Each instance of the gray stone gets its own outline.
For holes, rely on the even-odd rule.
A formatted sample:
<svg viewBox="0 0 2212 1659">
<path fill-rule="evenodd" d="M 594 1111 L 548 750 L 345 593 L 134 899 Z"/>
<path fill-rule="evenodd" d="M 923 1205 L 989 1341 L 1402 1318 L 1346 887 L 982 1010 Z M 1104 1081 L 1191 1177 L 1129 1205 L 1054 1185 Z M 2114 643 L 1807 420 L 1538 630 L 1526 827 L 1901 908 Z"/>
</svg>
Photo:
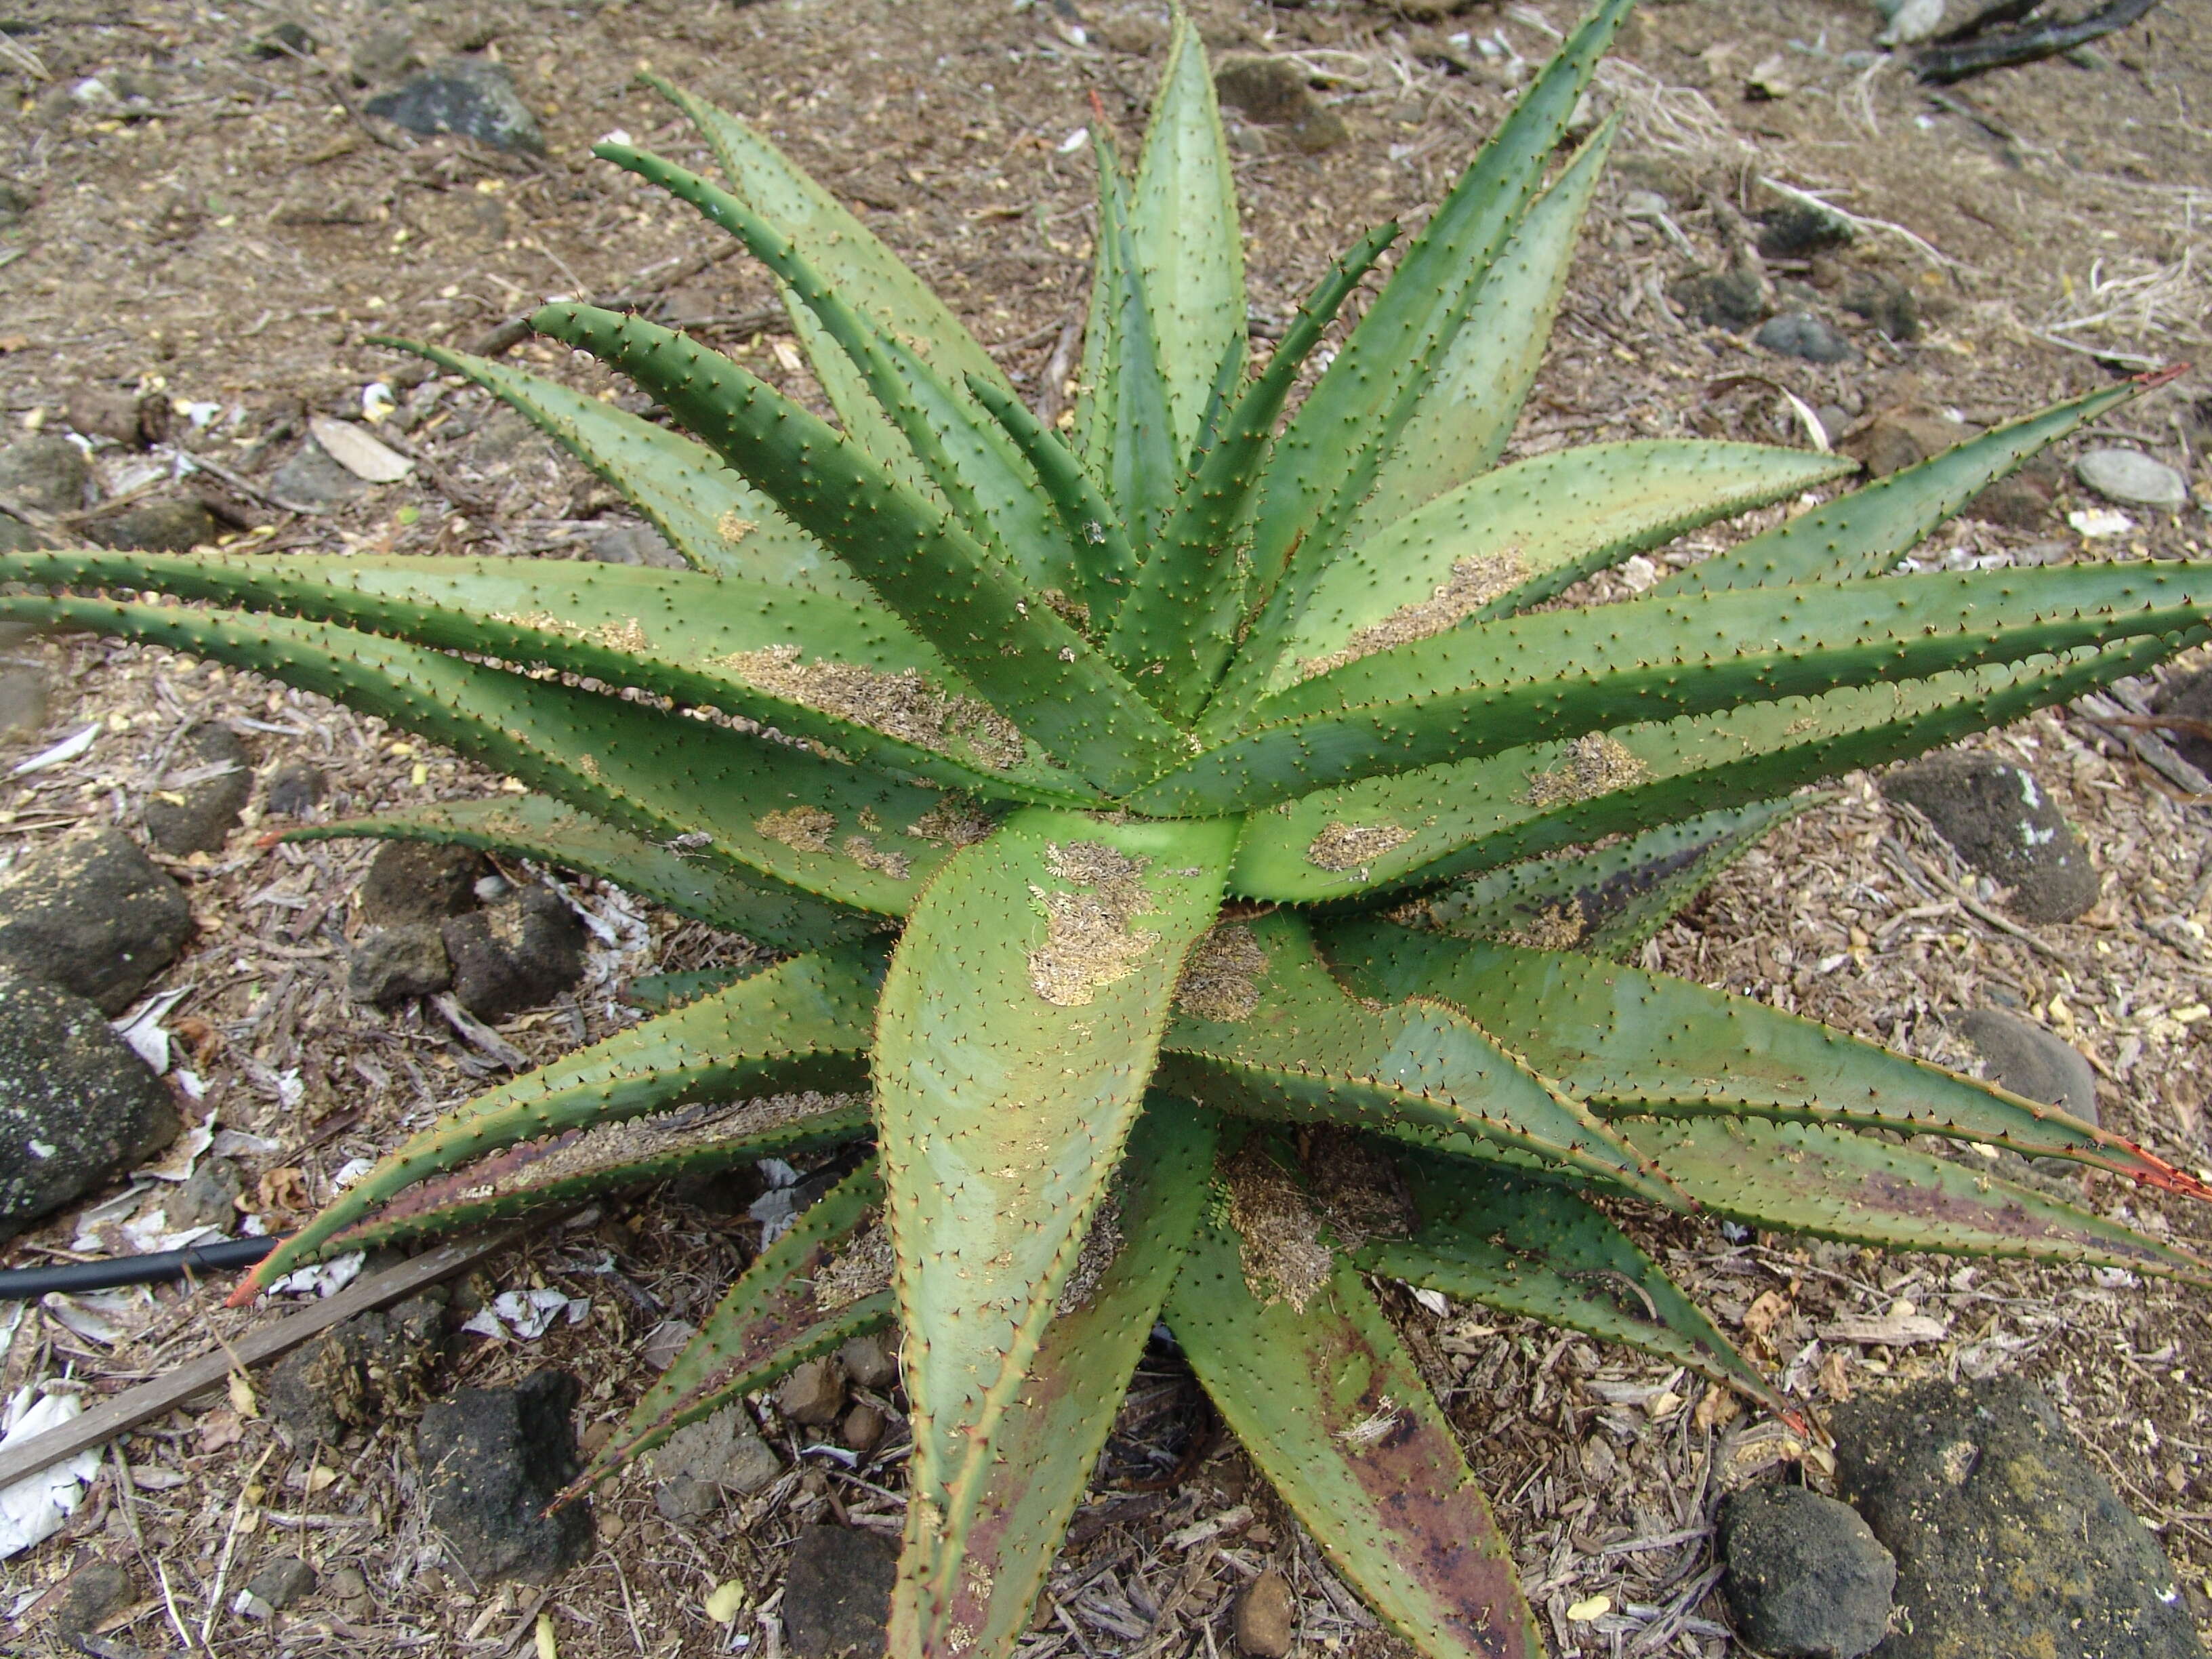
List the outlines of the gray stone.
<svg viewBox="0 0 2212 1659">
<path fill-rule="evenodd" d="M 349 952 L 348 993 L 355 1000 L 382 1006 L 445 990 L 453 984 L 453 968 L 440 927 L 426 922 L 410 922 L 366 933 Z"/>
<path fill-rule="evenodd" d="M 287 1554 L 274 1558 L 264 1565 L 247 1582 L 246 1590 L 270 1608 L 282 1610 L 303 1595 L 312 1593 L 318 1581 L 314 1570 L 297 1555 Z"/>
<path fill-rule="evenodd" d="M 584 927 L 572 909 L 556 895 L 543 888 L 531 886 L 482 909 L 448 920 L 442 927 L 444 943 L 453 963 L 455 994 L 463 1005 L 482 1019 L 494 1022 L 521 1010 L 545 1004 L 578 982 L 584 971 Z"/>
<path fill-rule="evenodd" d="M 1824 320 L 1807 312 L 1791 312 L 1775 316 L 1764 324 L 1754 337 L 1755 343 L 1771 351 L 1819 363 L 1832 363 L 1844 361 L 1854 354 L 1849 341 Z"/>
<path fill-rule="evenodd" d="M 49 711 L 49 681 L 43 668 L 33 663 L 0 663 L 0 740 L 34 735 L 43 725 Z"/>
<path fill-rule="evenodd" d="M 2094 1070 L 2080 1051 L 2036 1024 L 2000 1009 L 1981 1008 L 1960 1016 L 1960 1030 L 1984 1057 L 1987 1078 L 2009 1091 L 2040 1103 L 2058 1108 L 2090 1124 L 2100 1122 Z"/>
<path fill-rule="evenodd" d="M 311 437 L 271 477 L 269 488 L 274 495 L 283 500 L 314 507 L 343 507 L 361 499 L 376 487 L 345 469 Z"/>
<path fill-rule="evenodd" d="M 431 1519 L 463 1567 L 479 1585 L 511 1578 L 544 1584 L 580 1562 L 589 1551 L 593 1531 L 588 1500 L 580 1499 L 547 1515 L 547 1505 L 580 1470 L 570 1416 L 580 1388 L 566 1371 L 540 1370 L 514 1389 L 460 1390 L 426 1408 L 416 1437 L 417 1456 L 428 1492 Z"/>
<path fill-rule="evenodd" d="M 654 1494 L 656 1510 L 672 1524 L 682 1529 L 692 1528 L 718 1512 L 726 1502 L 723 1490 L 712 1482 L 681 1476 L 660 1483 Z"/>
<path fill-rule="evenodd" d="M 1858 1659 L 1881 1641 L 1889 1626 L 1896 1564 L 1859 1515 L 1847 1505 L 1796 1486 L 1771 1485 L 1750 1488 L 1732 1497 L 1719 1517 L 1720 1549 L 1728 1571 L 1723 1585 L 1741 1638 L 1750 1648 L 1779 1659 Z"/>
<path fill-rule="evenodd" d="M 144 809 L 148 836 L 158 849 L 174 857 L 222 851 L 251 795 L 253 778 L 252 757 L 241 738 L 227 726 L 207 722 L 193 728 L 172 753 L 163 783 L 150 794 Z"/>
<path fill-rule="evenodd" d="M 47 1628 L 58 1636 L 79 1635 L 93 1632 L 105 1619 L 129 1606 L 135 1598 L 135 1589 L 129 1573 L 120 1565 L 95 1559 L 73 1571 L 46 1620 Z"/>
<path fill-rule="evenodd" d="M 1287 58 L 1257 55 L 1236 55 L 1224 58 L 1215 71 L 1215 88 L 1220 101 L 1237 109 L 1255 125 L 1285 127 L 1294 145 L 1305 153 L 1318 153 L 1346 140 L 1350 133 L 1340 114 L 1315 96 L 1304 70 Z"/>
<path fill-rule="evenodd" d="M 773 1449 L 765 1443 L 743 1404 L 733 1404 L 679 1431 L 653 1453 L 653 1468 L 665 1480 L 703 1482 L 720 1490 L 748 1496 L 764 1489 L 783 1473 L 783 1467 Z"/>
<path fill-rule="evenodd" d="M 804 1526 L 789 1555 L 781 1611 L 788 1651 L 798 1659 L 829 1659 L 842 1654 L 872 1659 L 885 1651 L 891 1592 L 896 1571 L 896 1551 L 890 1540 L 872 1532 L 822 1525 Z"/>
<path fill-rule="evenodd" d="M 327 780 L 320 769 L 310 763 L 293 763 L 277 768 L 270 775 L 264 788 L 264 803 L 265 811 L 271 815 L 296 817 L 305 816 L 320 803 L 327 791 Z"/>
<path fill-rule="evenodd" d="M 392 841 L 380 847 L 356 895 L 362 921 L 380 927 L 419 922 L 438 923 L 475 907 L 477 882 L 493 872 L 488 859 L 472 848 L 427 842 Z"/>
<path fill-rule="evenodd" d="M 173 1139 L 182 1123 L 168 1090 L 110 1026 L 100 1010 L 82 998 L 27 979 L 0 976 L 0 1242 L 12 1237 L 30 1223 L 125 1173 Z"/>
<path fill-rule="evenodd" d="M 323 1596 L 337 1606 L 348 1619 L 359 1624 L 374 1616 L 376 1605 L 367 1578 L 357 1567 L 349 1565 L 335 1567 L 324 1579 L 320 1587 Z"/>
<path fill-rule="evenodd" d="M 2190 504 L 2186 481 L 2179 471 L 2138 451 L 2117 447 L 2101 447 L 2082 453 L 2074 464 L 2076 476 L 2084 485 L 2115 502 L 2164 512 L 2179 512 Z"/>
<path fill-rule="evenodd" d="M 262 1395 L 269 1414 L 293 1445 L 334 1444 L 349 1430 L 369 1430 L 387 1415 L 410 1410 L 419 1404 L 439 1357 L 445 1310 L 428 1297 L 415 1297 L 381 1312 L 370 1311 L 349 1318 L 278 1363 L 270 1373 Z"/>
<path fill-rule="evenodd" d="M 85 506 L 91 482 L 90 468 L 82 452 L 67 439 L 51 435 L 33 435 L 0 449 L 0 492 L 5 492 L 28 507 L 53 514 L 76 512 Z"/>
<path fill-rule="evenodd" d="M 370 100 L 364 106 L 367 113 L 386 118 L 410 131 L 424 135 L 454 134 L 500 149 L 544 153 L 544 141 L 538 119 L 517 94 L 511 73 L 502 65 L 472 58 L 450 58 L 392 92 Z"/>
<path fill-rule="evenodd" d="M 776 1405 L 784 1417 L 800 1425 L 818 1428 L 834 1423 L 843 1413 L 847 1380 L 834 1354 L 809 1360 L 797 1366 L 779 1381 L 775 1391 Z"/>
<path fill-rule="evenodd" d="M 205 504 L 188 496 L 155 497 L 88 524 L 85 533 L 96 544 L 111 549 L 155 551 L 188 551 L 196 547 L 213 544 L 222 530 Z"/>
<path fill-rule="evenodd" d="M 2047 1399 L 2019 1379 L 1954 1383 L 1937 1378 L 1888 1394 L 1865 1393 L 1833 1408 L 1838 1489 L 1897 1559 L 1899 1627 L 1881 1650 L 1884 1659 L 1951 1659 L 1952 1656 L 2036 1655 L 2041 1659 L 2196 1659 L 2203 1656 L 2172 1570 L 2151 1536 L 2072 1441 Z"/>
<path fill-rule="evenodd" d="M 172 962 L 192 927 L 189 908 L 180 888 L 125 836 L 106 829 L 76 835 L 24 856 L 0 877 L 0 964 L 88 998 L 111 1016 L 121 1012 L 152 977 Z"/>
<path fill-rule="evenodd" d="M 1720 271 L 1695 273 L 1675 279 L 1668 288 L 1673 301 L 1705 325 L 1735 331 L 1752 327 L 1767 313 L 1760 278 L 1755 271 L 1740 267 Z"/>
<path fill-rule="evenodd" d="M 873 1332 L 850 1339 L 837 1350 L 837 1357 L 848 1376 L 859 1387 L 880 1392 L 891 1387 L 898 1382 L 899 1371 L 896 1340 L 882 1332 Z"/>
<path fill-rule="evenodd" d="M 174 1232 L 210 1225 L 228 1232 L 238 1224 L 240 1216 L 235 1203 L 246 1189 L 243 1178 L 236 1166 L 224 1158 L 210 1158 L 204 1160 L 186 1180 L 170 1189 L 161 1200 L 168 1228 Z"/>
<path fill-rule="evenodd" d="M 2101 881 L 2080 838 L 2029 772 L 1982 751 L 1954 751 L 1927 758 L 1890 774 L 1881 784 L 1884 795 L 1917 807 L 1969 865 L 2014 890 L 2009 906 L 2022 920 L 2035 922 L 2063 921 L 2079 915 L 2097 902 Z"/>
<path fill-rule="evenodd" d="M 873 1405 L 862 1401 L 853 1406 L 838 1426 L 839 1443 L 850 1449 L 865 1454 L 872 1450 L 880 1441 L 887 1425 L 887 1419 L 884 1412 Z"/>
<path fill-rule="evenodd" d="M 672 569 L 688 569 L 686 560 L 654 529 L 644 525 L 623 525 L 605 532 L 591 543 L 592 557 L 599 562 Z"/>
</svg>

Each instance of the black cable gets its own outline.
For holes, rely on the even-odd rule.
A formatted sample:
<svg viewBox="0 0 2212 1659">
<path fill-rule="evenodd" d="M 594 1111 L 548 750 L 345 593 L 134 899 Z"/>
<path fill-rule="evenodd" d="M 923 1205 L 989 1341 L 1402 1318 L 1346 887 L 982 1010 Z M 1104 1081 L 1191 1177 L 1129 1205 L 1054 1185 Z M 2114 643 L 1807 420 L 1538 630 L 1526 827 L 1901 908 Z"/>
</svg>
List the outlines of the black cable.
<svg viewBox="0 0 2212 1659">
<path fill-rule="evenodd" d="M 74 1293 L 169 1280 L 194 1274 L 252 1266 L 263 1261 L 283 1240 L 283 1236 L 215 1240 L 180 1249 L 94 1261 L 58 1263 L 0 1272 L 0 1300 L 30 1300 L 54 1291 Z"/>
</svg>

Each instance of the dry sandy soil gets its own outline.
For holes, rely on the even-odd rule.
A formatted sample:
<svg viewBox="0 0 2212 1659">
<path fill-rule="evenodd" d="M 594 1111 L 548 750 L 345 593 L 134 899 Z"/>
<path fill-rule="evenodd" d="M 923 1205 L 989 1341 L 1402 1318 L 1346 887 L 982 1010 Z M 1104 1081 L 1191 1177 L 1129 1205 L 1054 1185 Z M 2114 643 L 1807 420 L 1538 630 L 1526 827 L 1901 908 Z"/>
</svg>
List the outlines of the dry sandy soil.
<svg viewBox="0 0 2212 1659">
<path fill-rule="evenodd" d="M 29 204 L 0 235 L 0 395 L 7 431 L 58 426 L 74 390 L 158 390 L 207 416 L 180 447 L 264 484 L 310 410 L 346 415 L 403 361 L 364 342 L 380 331 L 465 343 L 546 294 L 629 295 L 809 396 L 757 269 L 694 258 L 713 246 L 693 218 L 586 153 L 611 128 L 688 158 L 691 140 L 634 74 L 663 69 L 762 124 L 916 263 L 1031 392 L 1088 283 L 1090 162 L 1062 143 L 1102 106 L 1132 151 L 1164 33 L 1156 4 L 854 0 L 466 7 L 18 1 L 0 8 L 0 171 Z M 1692 0 L 1644 11 L 1603 84 L 1626 128 L 1516 450 L 1684 431 L 1805 443 L 1783 391 L 1851 420 L 1908 406 L 1987 422 L 2204 349 L 2212 166 L 2212 10 L 2169 4 L 2088 65 L 2057 62 L 1989 76 L 1943 106 L 1868 49 L 1875 15 L 1832 0 Z M 217 1396 L 132 1435 L 62 1535 L 0 1568 L 0 1622 L 95 1552 L 126 1564 L 140 1591 L 107 1638 L 155 1651 L 204 1627 L 216 1652 L 526 1652 L 542 1612 L 566 1655 L 778 1652 L 775 1610 L 784 1547 L 804 1518 L 896 1527 L 896 1460 L 845 1474 L 822 1456 L 691 1534 L 663 1522 L 641 1477 L 605 1492 L 592 1559 L 544 1593 L 468 1584 L 426 1532 L 404 1420 L 313 1464 Z M 2077 924 L 2005 929 L 1960 904 L 1956 862 L 1858 777 L 1744 862 L 1653 945 L 1655 963 L 1963 1067 L 1974 1062 L 1943 1016 L 1996 997 L 2049 1024 L 2093 1058 L 2106 1122 L 2191 1168 L 2212 1164 L 2203 1107 L 2211 820 L 2094 726 L 2056 714 L 1990 740 L 2031 764 L 2089 839 L 2106 896 Z M 1644 1236 L 1812 1407 L 1893 1376 L 2017 1371 L 2039 1379 L 2172 1557 L 2201 1621 L 2212 1613 L 2212 1351 L 2202 1297 L 2085 1275 L 1802 1247 L 1672 1222 Z M 1728 1652 L 1708 1542 L 1717 1425 L 1700 1387 L 1630 1355 L 1462 1310 L 1443 1320 L 1407 1302 L 1401 1311 L 1513 1535 L 1540 1617 L 1563 1652 Z M 199 931 L 158 988 L 184 988 L 210 1119 L 271 1144 L 246 1159 L 254 1204 L 271 1227 L 495 1068 L 433 1017 L 376 1015 L 343 997 L 343 954 L 365 847 L 264 847 L 257 800 L 225 854 L 179 863 Z M 1256 309 L 1279 317 L 1358 228 L 1431 203 L 1505 109 L 1513 59 L 1540 59 L 1572 8 L 1553 0 L 1411 24 L 1379 4 L 1194 0 L 1214 48 L 1295 54 L 1350 135 L 1317 155 L 1235 123 Z M 1146 1367 L 1031 1656 L 1218 1652 L 1234 1590 L 1271 1562 L 1298 1586 L 1309 1651 L 1390 1650 L 1166 1363 Z M 99 719 L 83 757 L 6 786 L 0 859 L 92 822 L 132 830 L 185 722 L 226 718 L 252 733 L 263 769 L 307 759 L 330 773 L 332 815 L 495 790 L 499 781 L 312 698 L 158 652 L 75 638 L 31 646 L 55 686 L 48 720 L 0 750 L 3 766 Z M 469 1340 L 447 1382 L 489 1384 L 561 1363 L 584 1378 L 586 1424 L 617 1422 L 652 1374 L 635 1350 L 660 1318 L 698 1315 L 752 1247 L 754 1223 L 665 1195 L 615 1205 L 492 1266 L 501 1286 L 553 1285 L 590 1302 L 589 1317 L 529 1344 Z M 275 547 L 575 556 L 613 520 L 580 470 L 470 392 L 446 391 L 410 434 L 417 475 L 320 517 L 230 504 Z M 1865 222 L 1841 254 L 1769 273 L 1847 328 L 1856 355 L 1826 368 L 1763 352 L 1670 309 L 1665 283 L 1727 258 L 1735 216 L 1773 205 L 1767 181 L 1820 194 Z M 546 126 L 544 159 L 408 137 L 362 117 L 346 56 L 382 27 L 503 61 Z M 101 1391 L 158 1373 L 241 1318 L 166 1290 L 118 1308 L 111 1342 L 33 1310 L 5 1350 L 6 1387 L 66 1372 Z M 628 975 L 734 958 L 746 949 L 577 882 L 570 888 L 606 925 L 577 994 L 502 1030 L 536 1057 L 619 1025 Z M 275 1632 L 216 1609 L 266 1553 L 286 1548 L 368 1575 L 368 1604 L 310 1598 Z M 2202 483 L 2212 380 L 2191 372 L 2109 423 Z M 1937 554 L 2070 556 L 2077 492 L 2062 478 L 2051 511 L 2023 527 L 1962 522 Z M 1820 1325 L 1904 1300 L 1946 1322 L 1944 1341 L 1896 1351 L 1820 1342 Z M 1832 303 L 1845 283 L 1870 276 L 1917 295 L 1926 331 L 1893 343 Z M 2203 1241 L 2205 1219 L 2103 1186 L 2087 1201 Z M 2118 545 L 2168 556 L 2197 550 L 2202 514 L 2145 522 Z M 307 58 L 248 57 L 241 46 L 289 15 L 320 45 Z M 1255 1520 L 1184 1552 L 1165 1535 L 1240 1502 Z M 10 1246 L 15 1264 L 69 1253 L 68 1218 Z M 750 1605 L 730 1627 L 707 1620 L 705 1592 L 734 1577 Z M 99 457 L 109 489 L 151 488 L 137 453 Z M 529 344 L 521 359 L 596 388 L 604 378 Z M 1671 203 L 1668 224 L 1629 213 L 1653 189 Z M 1602 1594 L 1611 1613 L 1570 1623 L 1566 1608 Z"/>
</svg>

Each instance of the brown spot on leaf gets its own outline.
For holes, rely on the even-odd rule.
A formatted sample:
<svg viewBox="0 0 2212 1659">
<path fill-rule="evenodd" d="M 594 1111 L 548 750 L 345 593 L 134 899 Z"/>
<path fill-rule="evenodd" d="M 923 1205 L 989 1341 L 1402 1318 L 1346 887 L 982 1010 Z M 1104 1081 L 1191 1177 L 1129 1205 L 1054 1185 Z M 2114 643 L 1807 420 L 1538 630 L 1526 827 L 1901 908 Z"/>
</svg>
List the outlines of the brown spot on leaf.
<svg viewBox="0 0 2212 1659">
<path fill-rule="evenodd" d="M 1298 679 L 1309 679 L 1389 647 L 1443 633 L 1527 580 L 1530 567 L 1517 549 L 1486 556 L 1466 556 L 1453 563 L 1449 578 L 1433 590 L 1431 596 L 1356 631 L 1346 645 L 1336 651 L 1298 664 Z"/>
<path fill-rule="evenodd" d="M 819 807 L 800 806 L 772 811 L 755 820 L 755 830 L 762 836 L 801 852 L 824 852 L 830 848 L 830 838 L 836 826 L 836 816 Z"/>
<path fill-rule="evenodd" d="M 1279 1166 L 1258 1145 L 1247 1145 L 1234 1156 L 1224 1172 L 1231 1221 L 1238 1235 L 1243 1276 L 1250 1294 L 1267 1305 L 1285 1301 L 1301 1313 L 1328 1279 L 1334 1258 L 1322 1237 L 1322 1218 L 1293 1176 Z"/>
<path fill-rule="evenodd" d="M 1025 742 L 1012 722 L 977 699 L 948 696 L 911 669 L 891 674 L 855 665 L 820 660 L 802 665 L 799 646 L 782 644 L 724 657 L 717 663 L 769 694 L 936 752 L 947 752 L 953 735 L 963 738 L 970 755 L 981 764 L 998 770 L 1020 763 L 1025 753 Z"/>
<path fill-rule="evenodd" d="M 1188 956 L 1176 992 L 1176 1006 L 1193 1018 L 1225 1022 L 1241 1021 L 1251 1016 L 1260 1000 L 1258 980 L 1269 963 L 1250 927 L 1242 922 L 1226 922 L 1212 929 L 1198 942 Z"/>
<path fill-rule="evenodd" d="M 1558 770 L 1544 773 L 1532 779 L 1527 798 L 1530 805 L 1543 808 L 1568 805 L 1644 781 L 1650 776 L 1649 767 L 1609 733 L 1594 732 L 1577 738 L 1567 745 L 1565 764 Z"/>
<path fill-rule="evenodd" d="M 1046 863 L 1054 878 L 1070 884 L 1060 890 L 1030 889 L 1047 922 L 1047 942 L 1027 957 L 1032 989 L 1045 1001 L 1060 1007 L 1084 1006 L 1092 1000 L 1098 988 L 1127 977 L 1161 937 L 1156 931 L 1133 927 L 1133 917 L 1153 908 L 1139 878 L 1140 863 L 1096 842 L 1048 845 Z"/>
<path fill-rule="evenodd" d="M 1332 822 L 1310 843 L 1306 855 L 1309 862 L 1323 870 L 1340 872 L 1364 867 L 1410 839 L 1413 832 L 1394 823 L 1359 825 Z"/>
</svg>

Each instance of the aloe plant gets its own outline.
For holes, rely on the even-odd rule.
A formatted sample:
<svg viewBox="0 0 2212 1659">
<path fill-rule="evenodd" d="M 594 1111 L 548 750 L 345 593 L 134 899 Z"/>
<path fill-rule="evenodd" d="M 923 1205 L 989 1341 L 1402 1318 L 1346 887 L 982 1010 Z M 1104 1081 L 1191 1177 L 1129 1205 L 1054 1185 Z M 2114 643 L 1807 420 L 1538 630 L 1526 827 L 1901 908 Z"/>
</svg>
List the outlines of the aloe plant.
<svg viewBox="0 0 2212 1659">
<path fill-rule="evenodd" d="M 819 419 L 712 349 L 637 317 L 560 302 L 534 326 L 630 376 L 675 422 L 664 427 L 532 374 L 430 345 L 410 347 L 524 411 L 633 503 L 689 561 L 687 572 L 505 559 L 15 552 L 0 614 L 127 635 L 237 664 L 376 714 L 520 779 L 531 793 L 297 831 L 459 842 L 587 872 L 786 953 L 765 971 L 661 984 L 663 1013 L 480 1097 L 398 1148 L 262 1265 L 240 1297 L 316 1255 L 794 1148 L 844 1148 L 842 1182 L 753 1264 L 583 1483 L 858 1330 L 897 1322 L 914 1443 L 891 1645 L 902 1659 L 1011 1651 L 1148 1335 L 1164 1317 L 1226 1419 L 1334 1563 L 1392 1625 L 1435 1656 L 1536 1652 L 1510 1553 L 1459 1446 L 1369 1284 L 1378 1274 L 1638 1347 L 1784 1412 L 1777 1391 L 1593 1200 L 1625 1200 L 1878 1245 L 2097 1263 L 2203 1279 L 2197 1257 L 1940 1151 L 1961 1139 L 2206 1197 L 2199 1181 L 2105 1129 L 1790 1016 L 1620 961 L 1822 777 L 1924 750 L 2148 665 L 2206 635 L 2212 565 L 2148 563 L 1895 575 L 1899 557 L 1991 481 L 2140 388 L 2084 396 L 1811 509 L 1620 604 L 1551 604 L 1583 576 L 1696 526 L 1835 483 L 1846 462 L 1748 442 L 1620 441 L 1501 465 L 1612 130 L 1552 166 L 1568 119 L 1627 3 L 1602 0 L 1382 278 L 1395 226 L 1360 239 L 1253 368 L 1231 171 L 1202 50 L 1179 21 L 1150 136 L 1131 179 L 1101 135 L 1096 270 L 1079 406 L 1045 425 L 990 356 L 877 239 L 742 121 L 668 86 L 720 164 L 720 181 L 613 143 L 599 153 L 696 207 L 771 271 L 838 422 Z"/>
</svg>

